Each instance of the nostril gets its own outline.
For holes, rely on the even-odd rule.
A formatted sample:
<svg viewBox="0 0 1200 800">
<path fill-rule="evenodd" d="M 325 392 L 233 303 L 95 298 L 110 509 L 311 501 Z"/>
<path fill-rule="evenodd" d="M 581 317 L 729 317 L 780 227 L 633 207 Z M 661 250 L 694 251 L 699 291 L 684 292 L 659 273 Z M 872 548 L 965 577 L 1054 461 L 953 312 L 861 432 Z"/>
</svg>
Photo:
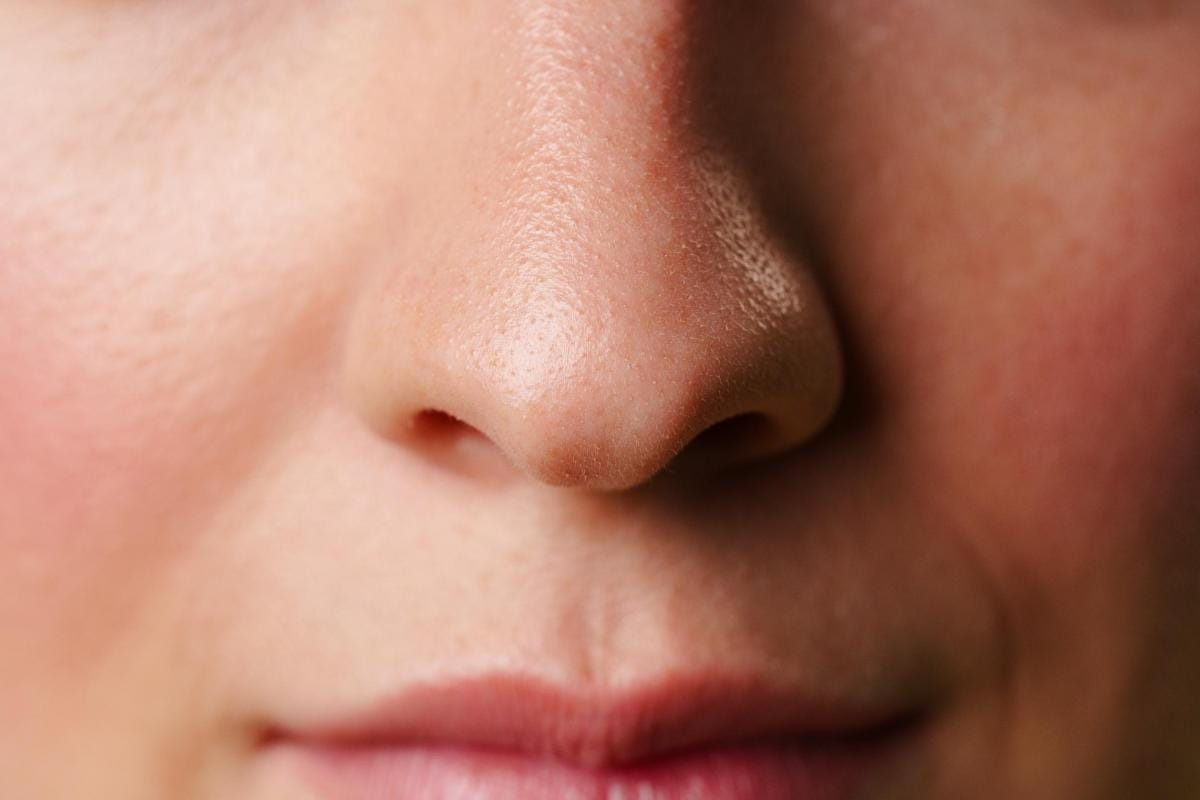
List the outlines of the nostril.
<svg viewBox="0 0 1200 800">
<path fill-rule="evenodd" d="M 436 409 L 424 409 L 410 418 L 409 437 L 415 449 L 422 451 L 429 460 L 450 471 L 481 477 L 499 478 L 513 475 L 512 466 L 502 452 L 485 433 L 449 413 Z"/>
<path fill-rule="evenodd" d="M 413 435 L 427 443 L 432 444 L 444 443 L 452 439 L 462 436 L 482 437 L 484 435 L 473 427 L 454 416 L 446 412 L 434 409 L 426 409 L 417 413 L 411 420 L 411 427 Z"/>
<path fill-rule="evenodd" d="M 764 413 L 742 413 L 717 422 L 701 432 L 677 455 L 673 466 L 685 469 L 705 469 L 708 465 L 733 463 L 757 457 L 774 449 L 777 436 L 777 425 Z"/>
</svg>

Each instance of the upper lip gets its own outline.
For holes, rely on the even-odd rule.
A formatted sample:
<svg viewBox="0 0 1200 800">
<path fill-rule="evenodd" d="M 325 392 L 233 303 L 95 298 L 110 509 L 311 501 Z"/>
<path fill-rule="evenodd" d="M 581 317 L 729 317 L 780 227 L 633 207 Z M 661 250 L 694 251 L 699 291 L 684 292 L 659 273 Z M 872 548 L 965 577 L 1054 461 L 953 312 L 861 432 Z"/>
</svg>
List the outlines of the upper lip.
<svg viewBox="0 0 1200 800">
<path fill-rule="evenodd" d="M 924 706 L 916 703 L 857 704 L 813 696 L 739 677 L 677 676 L 620 690 L 573 691 L 521 676 L 501 675 L 418 686 L 404 691 L 362 712 L 301 729 L 276 731 L 271 739 L 320 748 L 435 746 L 482 748 L 538 755 L 589 768 L 614 768 L 666 758 L 686 751 L 767 742 L 789 742 L 813 748 L 877 740 L 907 728 L 920 717 Z"/>
</svg>

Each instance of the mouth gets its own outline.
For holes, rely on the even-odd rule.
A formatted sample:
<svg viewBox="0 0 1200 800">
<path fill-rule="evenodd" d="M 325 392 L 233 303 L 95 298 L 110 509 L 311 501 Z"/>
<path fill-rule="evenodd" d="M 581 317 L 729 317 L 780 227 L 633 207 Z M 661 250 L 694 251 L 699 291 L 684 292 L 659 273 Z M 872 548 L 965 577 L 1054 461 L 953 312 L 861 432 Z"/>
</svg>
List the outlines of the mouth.
<svg viewBox="0 0 1200 800">
<path fill-rule="evenodd" d="M 461 800 L 480 798 L 511 800 L 850 800 L 884 774 L 913 741 L 928 716 L 928 704 L 907 704 L 866 708 L 741 680 L 707 677 L 675 678 L 620 691 L 573 692 L 519 677 L 499 676 L 411 689 L 363 713 L 297 730 L 272 730 L 263 747 L 293 761 L 321 797 L 336 800 Z"/>
</svg>

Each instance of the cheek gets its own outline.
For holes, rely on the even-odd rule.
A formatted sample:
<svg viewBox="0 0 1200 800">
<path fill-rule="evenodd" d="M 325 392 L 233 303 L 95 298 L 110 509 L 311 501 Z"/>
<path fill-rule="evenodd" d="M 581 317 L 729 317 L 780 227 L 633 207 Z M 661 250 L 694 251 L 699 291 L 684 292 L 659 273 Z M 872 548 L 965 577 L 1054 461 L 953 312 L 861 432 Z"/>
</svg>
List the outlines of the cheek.
<svg viewBox="0 0 1200 800">
<path fill-rule="evenodd" d="M 1124 280 L 1102 278 L 1077 287 L 1047 287 L 1012 310 L 1006 320 L 977 320 L 972 333 L 974 363 L 959 374 L 946 396 L 956 398 L 944 412 L 938 449 L 954 460 L 961 480 L 970 480 L 965 497 L 975 497 L 988 522 L 993 547 L 1018 553 L 1033 571 L 1086 574 L 1103 560 L 1159 552 L 1184 531 L 1159 529 L 1158 521 L 1200 489 L 1196 471 L 1200 437 L 1196 416 L 1200 395 L 1194 365 L 1200 362 L 1200 314 L 1181 299 L 1200 297 L 1196 271 L 1186 262 L 1160 262 L 1138 268 Z"/>
<path fill-rule="evenodd" d="M 243 396 L 236 351 L 203 333 L 204 327 L 177 326 L 157 298 L 168 297 L 170 278 L 138 281 L 135 269 L 82 269 L 75 263 L 26 252 L 14 258 L 11 246 L 0 270 L 0 309 L 9 333 L 0 340 L 0 419 L 4 420 L 5 447 L 0 454 L 0 480 L 6 500 L 0 504 L 0 614 L 10 614 L 24 629 L 44 632 L 47 645 L 70 648 L 74 654 L 92 653 L 125 626 L 184 540 L 183 534 L 201 511 L 197 499 L 215 490 L 214 475 L 229 467 L 239 433 L 221 428 L 217 416 L 232 397 Z"/>
<path fill-rule="evenodd" d="M 1062 719 L 1091 719 L 1097 731 L 1117 729 L 1106 716 L 1149 701 L 1149 685 L 1160 698 L 1181 682 L 1166 674 L 1181 648 L 1173 646 L 1200 599 L 1199 574 L 1197 499 L 1200 495 L 1200 175 L 1200 88 L 1193 46 L 1116 44 L 1108 57 L 1058 53 L 1058 42 L 1031 40 L 1042 57 L 1008 64 L 981 55 L 986 49 L 913 29 L 903 41 L 924 43 L 908 61 L 897 57 L 883 68 L 831 76 L 829 95 L 819 95 L 826 134 L 787 152 L 813 153 L 800 187 L 811 187 L 817 252 L 847 337 L 852 372 L 864 377 L 863 428 L 885 431 L 891 463 L 920 501 L 933 506 L 947 525 L 929 533 L 978 561 L 993 601 L 1006 620 L 1023 677 L 1039 690 L 1024 699 L 1031 718 L 1047 719 L 1080 696 L 1071 676 L 1090 684 L 1087 714 L 1062 714 Z M 1196 673 L 1200 657 L 1190 657 L 1177 672 Z M 1083 71 L 1105 72 L 1100 89 Z"/>
<path fill-rule="evenodd" d="M 944 419 L 925 428 L 928 447 L 962 542 L 982 561 L 1011 632 L 1018 665 L 1012 684 L 1024 730 L 1044 730 L 1066 720 L 1097 739 L 1063 730 L 1054 735 L 1085 749 L 1125 754 L 1161 737 L 1164 726 L 1195 731 L 1196 716 L 1177 701 L 1193 690 L 1200 659 L 1195 611 L 1200 600 L 1200 420 L 1200 380 L 1199 250 L 1192 230 L 1177 229 L 1170 245 L 1143 247 L 1112 230 L 1128 232 L 1116 218 L 1112 228 L 1096 229 L 1093 268 L 1068 279 L 1039 282 L 1037 292 L 1012 297 L 1006 314 L 978 319 L 960 356 L 977 360 L 944 395 L 952 405 L 936 407 Z M 1036 744 L 1024 754 L 1035 764 L 1040 756 Z"/>
<path fill-rule="evenodd" d="M 36 613 L 46 642 L 83 651 L 109 636 L 170 580 L 166 576 L 200 540 L 199 533 L 280 429 L 301 410 L 330 371 L 337 311 L 364 256 L 346 219 L 358 219 L 363 180 L 329 153 L 340 153 L 329 133 L 303 115 L 328 114 L 322 83 L 282 74 L 276 87 L 254 60 L 215 66 L 181 44 L 159 51 L 161 70 L 121 59 L 112 52 L 143 53 L 132 41 L 152 40 L 130 16 L 122 22 L 80 62 L 62 62 L 52 44 L 31 36 L 25 48 L 0 57 L 38 71 L 37 95 L 13 87 L 8 124 L 40 132 L 20 150 L 0 152 L 0 196 L 15 199 L 0 206 L 0 610 L 26 629 Z M 291 126 L 312 131 L 300 151 L 271 145 L 297 141 Z M 232 69 L 242 80 L 200 80 Z M 80 88 L 92 74 L 104 77 L 96 91 Z M 69 100 L 43 107 L 42 95 Z M 262 48 L 288 44 L 265 37 Z"/>
<path fill-rule="evenodd" d="M 1160 558 L 1186 530 L 1161 528 L 1161 521 L 1200 490 L 1196 470 L 1200 447 L 1200 371 L 1200 234 L 1191 221 L 1200 218 L 1200 157 L 1183 145 L 1191 136 L 1136 139 L 1111 138 L 1107 158 L 1082 170 L 1048 175 L 1042 218 L 994 240 L 1007 265 L 1027 264 L 1019 281 L 1002 278 L 961 305 L 974 311 L 944 335 L 961 338 L 962 346 L 946 357 L 963 366 L 960 376 L 946 378 L 956 410 L 942 409 L 964 425 L 940 443 L 948 451 L 958 448 L 980 494 L 989 497 L 999 520 L 1026 520 L 1004 525 L 1002 546 L 1027 549 L 1030 569 L 1087 573 L 1106 558 L 1118 569 L 1134 553 Z M 1175 132 L 1200 132 L 1200 125 L 1186 125 Z"/>
<path fill-rule="evenodd" d="M 219 252 L 202 239 L 145 229 L 136 237 L 124 236 L 115 220 L 83 226 L 71 209 L 45 206 L 35 227 L 0 219 L 0 317 L 5 321 L 0 339 L 0 413 L 3 444 L 0 463 L 0 650 L 5 650 L 3 631 L 20 631 L 31 669 L 44 669 L 46 663 L 77 664 L 114 651 L 149 609 L 163 606 L 197 547 L 205 546 L 212 519 L 266 452 L 268 443 L 296 417 L 328 362 L 332 300 L 301 260 L 281 252 L 274 267 L 227 238 Z M 280 277 L 291 267 L 288 299 L 279 299 Z"/>
<path fill-rule="evenodd" d="M 1200 592 L 1200 303 L 1200 89 L 1162 74 L 1129 81 L 1124 91 L 1098 97 L 1075 93 L 1044 76 L 1038 91 L 1013 88 L 1002 137 L 986 123 L 998 114 L 955 100 L 964 115 L 955 128 L 879 126 L 882 141 L 855 142 L 872 156 L 878 175 L 842 192 L 857 230 L 876 234 L 835 241 L 836 288 L 864 370 L 878 381 L 878 416 L 913 494 L 936 507 L 949 524 L 932 533 L 976 559 L 1011 638 L 1015 730 L 1029 733 L 1020 757 L 1035 763 L 1060 747 L 1098 752 L 1122 738 L 1113 754 L 1131 753 L 1136 742 L 1160 742 L 1166 725 L 1192 731 L 1196 722 L 1177 700 L 1193 687 L 1200 661 L 1195 613 Z M 1157 97 L 1137 88 L 1164 86 Z"/>
<path fill-rule="evenodd" d="M 1033 54 L 1017 63 L 960 50 L 956 40 L 927 42 L 927 64 L 908 65 L 928 79 L 879 77 L 867 107 L 877 116 L 855 126 L 836 116 L 845 133 L 837 146 L 855 153 L 857 185 L 833 185 L 831 195 L 843 197 L 854 229 L 874 234 L 834 249 L 850 325 L 883 392 L 882 411 L 896 420 L 900 445 L 943 483 L 942 502 L 952 506 L 997 568 L 1050 597 L 1091 581 L 1094 587 L 1156 560 L 1159 569 L 1187 533 L 1163 522 L 1196 495 L 1200 434 L 1200 249 L 1200 88 L 1193 46 L 1171 40 L 1097 39 L 1084 49 L 1082 32 L 1057 48 L 1031 38 Z"/>
</svg>

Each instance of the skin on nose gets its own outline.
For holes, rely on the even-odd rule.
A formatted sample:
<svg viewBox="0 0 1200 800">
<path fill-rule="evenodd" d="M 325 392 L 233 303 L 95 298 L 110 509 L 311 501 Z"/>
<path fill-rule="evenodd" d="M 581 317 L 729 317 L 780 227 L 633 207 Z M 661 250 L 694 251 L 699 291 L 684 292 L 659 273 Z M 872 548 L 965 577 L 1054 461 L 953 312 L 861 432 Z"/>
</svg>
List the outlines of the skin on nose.
<svg viewBox="0 0 1200 800">
<path fill-rule="evenodd" d="M 512 467 L 546 484 L 601 490 L 627 489 L 645 483 L 673 463 L 692 462 L 710 467 L 785 451 L 815 434 L 832 417 L 842 389 L 841 357 L 831 316 L 807 266 L 787 246 L 757 203 L 754 180 L 689 110 L 703 106 L 691 77 L 690 37 L 672 28 L 688 21 L 676 4 L 616 13 L 604 3 L 529 3 L 501 19 L 511 35 L 492 35 L 500 77 L 491 87 L 496 107 L 470 134 L 474 174 L 488 176 L 470 194 L 450 244 L 445 232 L 412 231 L 433 252 L 449 254 L 435 266 L 397 265 L 385 291 L 363 303 L 351 340 L 351 391 L 372 428 L 418 449 L 445 449 L 448 440 L 485 437 Z"/>
</svg>

